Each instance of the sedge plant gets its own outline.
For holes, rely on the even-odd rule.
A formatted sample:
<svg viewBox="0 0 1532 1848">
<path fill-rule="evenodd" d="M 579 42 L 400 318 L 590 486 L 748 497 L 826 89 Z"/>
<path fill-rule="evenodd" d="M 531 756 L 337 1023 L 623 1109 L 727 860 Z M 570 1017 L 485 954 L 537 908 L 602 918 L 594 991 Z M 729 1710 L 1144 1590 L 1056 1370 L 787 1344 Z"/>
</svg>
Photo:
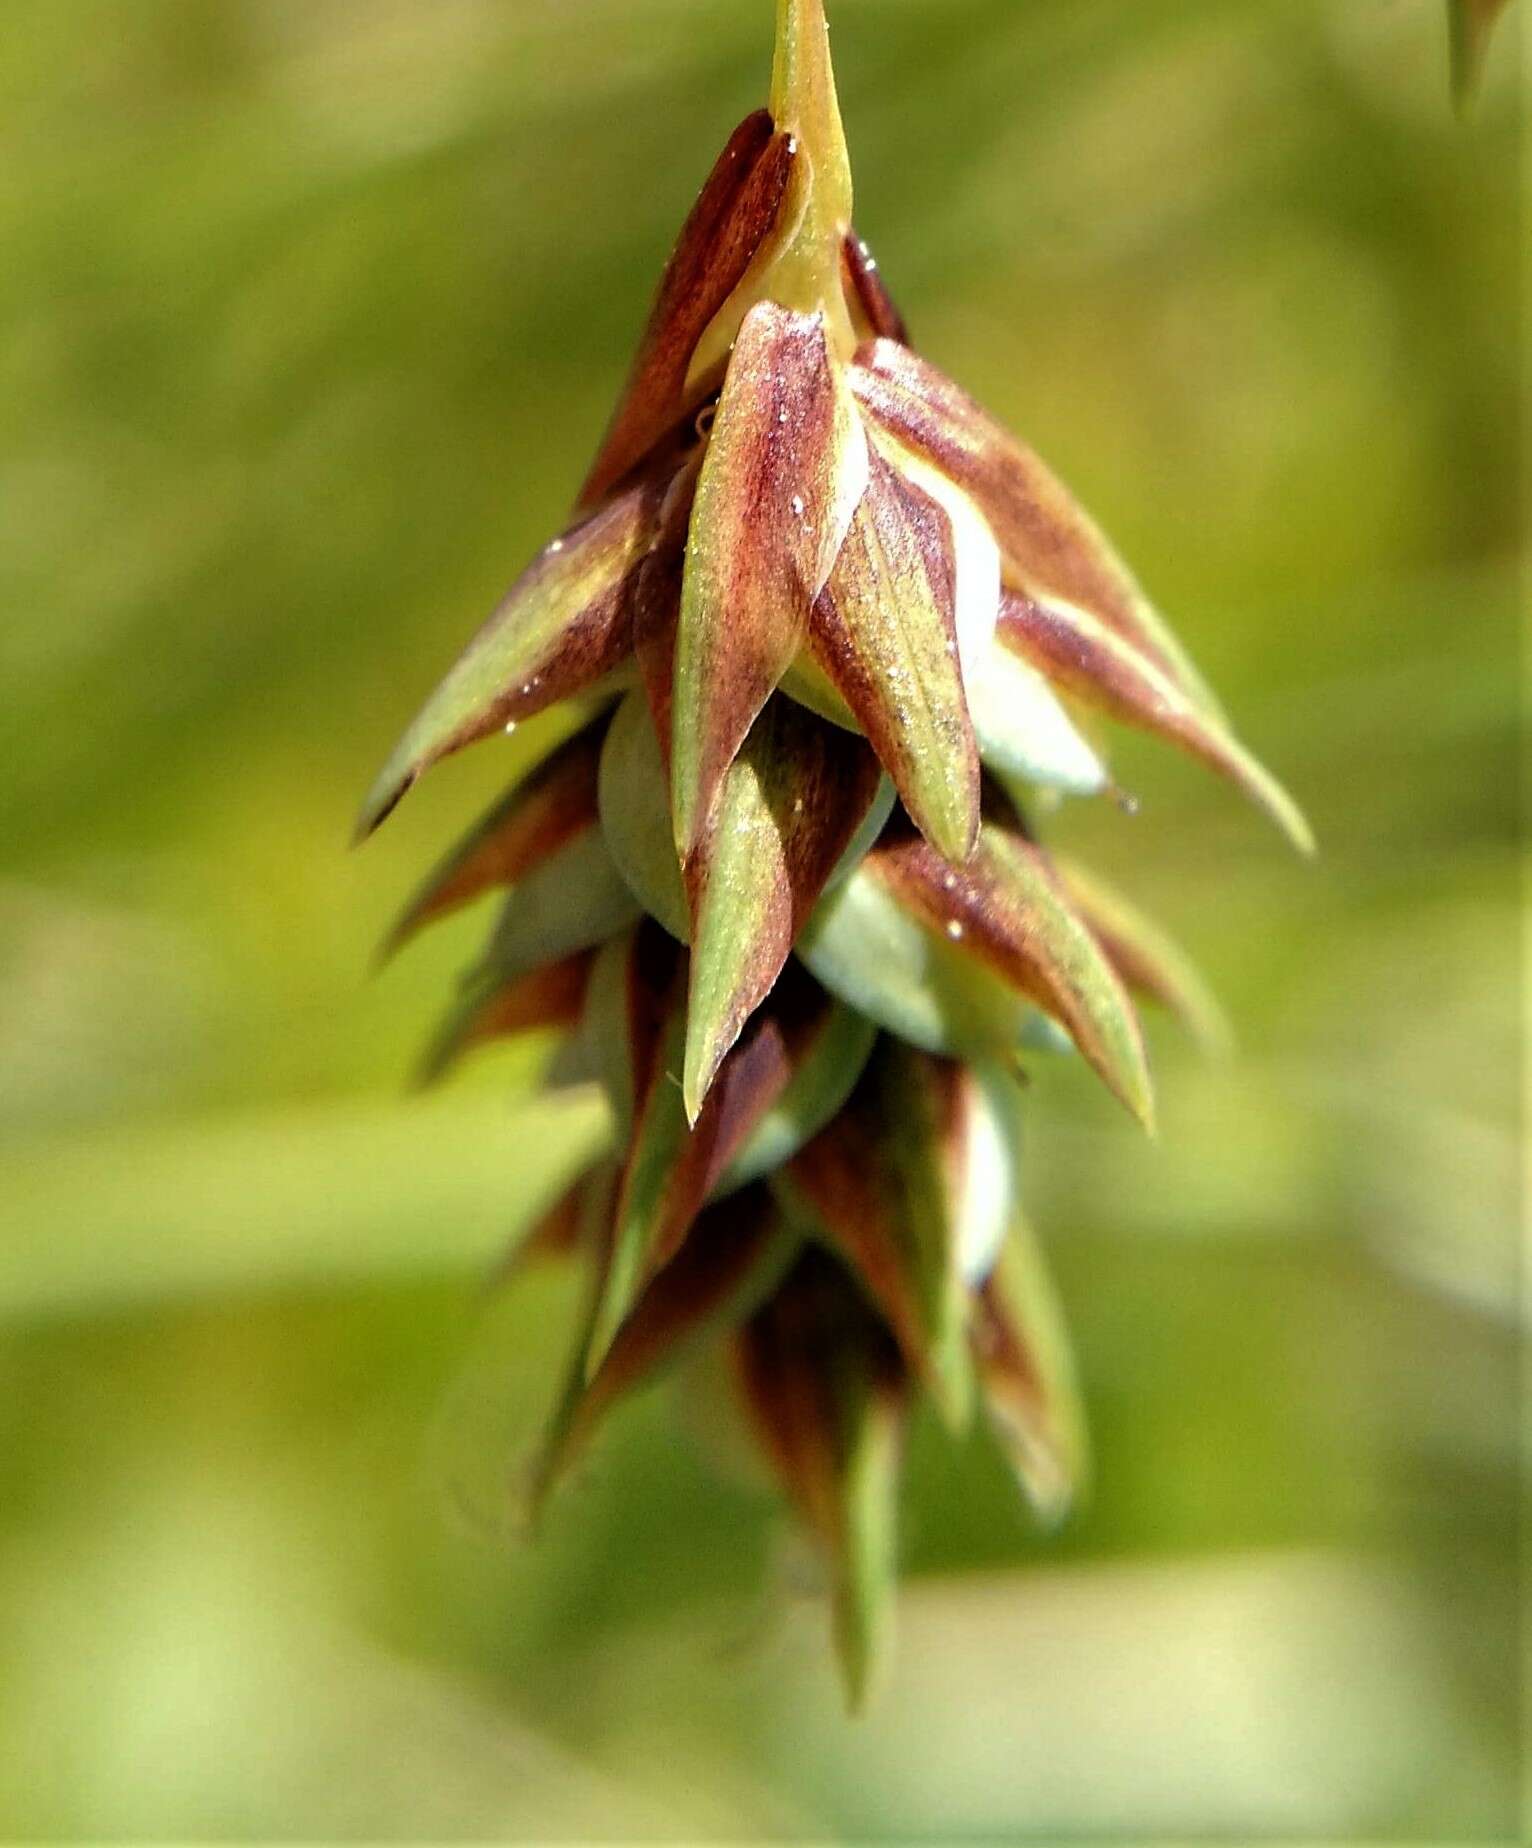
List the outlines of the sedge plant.
<svg viewBox="0 0 1532 1848">
<path fill-rule="evenodd" d="M 584 1305 L 529 1489 L 536 1505 L 567 1475 L 620 1400 L 700 1351 L 827 1564 L 835 1636 L 851 1701 L 863 1699 L 890 1630 L 902 1438 L 921 1398 L 956 1432 L 987 1422 L 1042 1520 L 1061 1519 L 1084 1481 L 1085 1438 L 1060 1311 L 1019 1197 L 1026 1072 L 1052 1050 L 1077 1052 L 1134 1120 L 1153 1125 L 1153 1091 L 1135 1002 L 1159 1003 L 1211 1038 L 1218 1014 L 1183 957 L 1099 877 L 1048 852 L 1039 825 L 1059 800 L 1112 797 L 1105 728 L 1147 731 L 1241 789 L 1304 852 L 1311 838 L 1296 804 L 1246 749 L 1198 671 L 1099 528 L 1052 471 L 919 350 L 853 220 L 853 187 L 821 0 L 780 0 L 770 102 L 731 136 L 680 234 L 617 407 L 564 530 L 532 561 L 407 732 L 366 801 L 360 831 L 370 833 L 433 763 L 567 701 L 579 722 L 447 855 L 406 910 L 390 943 L 493 891 L 500 911 L 432 1052 L 436 1072 L 481 1043 L 539 1028 L 565 1035 L 554 1077 L 600 1083 L 614 1124 L 611 1148 L 529 1243 L 582 1267 Z"/>
</svg>

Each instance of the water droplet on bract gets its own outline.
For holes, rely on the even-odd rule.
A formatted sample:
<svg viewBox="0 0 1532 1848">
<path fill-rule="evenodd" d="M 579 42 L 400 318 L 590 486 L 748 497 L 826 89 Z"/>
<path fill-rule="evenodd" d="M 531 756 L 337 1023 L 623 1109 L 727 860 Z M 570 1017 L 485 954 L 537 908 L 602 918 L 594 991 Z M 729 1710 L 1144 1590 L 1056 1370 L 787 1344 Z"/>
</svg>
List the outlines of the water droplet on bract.
<svg viewBox="0 0 1532 1848">
<path fill-rule="evenodd" d="M 793 808 L 794 816 L 803 814 L 805 807 L 805 802 L 802 796 L 794 799 Z"/>
<path fill-rule="evenodd" d="M 1139 798 L 1114 784 L 1110 791 L 1112 799 L 1121 812 L 1130 818 L 1136 817 L 1141 812 L 1141 803 Z"/>
<path fill-rule="evenodd" d="M 958 883 L 958 879 L 956 873 L 949 871 L 944 876 L 943 881 L 944 889 L 951 891 L 956 889 Z"/>
<path fill-rule="evenodd" d="M 949 921 L 946 927 L 946 934 L 952 941 L 957 942 L 962 940 L 965 934 L 965 928 L 959 920 L 954 919 Z"/>
<path fill-rule="evenodd" d="M 513 736 L 517 729 L 517 721 L 513 720 L 504 725 L 504 735 L 508 737 Z"/>
<path fill-rule="evenodd" d="M 561 537 L 551 542 L 548 548 L 549 554 L 559 554 L 565 549 L 565 542 Z"/>
<path fill-rule="evenodd" d="M 800 517 L 805 513 L 806 503 L 803 496 L 795 495 L 791 498 L 790 505 L 791 511 L 795 517 Z"/>
</svg>

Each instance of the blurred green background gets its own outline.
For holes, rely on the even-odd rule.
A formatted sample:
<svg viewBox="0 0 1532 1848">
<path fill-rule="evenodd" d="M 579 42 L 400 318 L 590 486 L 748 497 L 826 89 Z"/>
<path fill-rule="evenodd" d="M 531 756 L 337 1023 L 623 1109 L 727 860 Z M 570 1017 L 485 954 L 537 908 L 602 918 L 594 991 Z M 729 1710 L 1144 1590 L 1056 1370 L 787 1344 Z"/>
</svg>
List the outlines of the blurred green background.
<svg viewBox="0 0 1532 1848">
<path fill-rule="evenodd" d="M 344 851 L 353 804 L 404 720 L 573 497 L 672 234 L 723 137 L 766 90 L 768 0 L 7 0 L 0 18 L 0 754 L 0 1834 L 18 1837 L 994 1840 L 1136 1837 L 1511 1840 L 1518 1802 L 1516 1525 L 1518 108 L 1509 28 L 1474 123 L 1451 120 L 1440 0 L 837 0 L 833 15 L 862 221 L 928 352 L 1039 445 L 1104 520 L 1320 831 L 1325 857 L 1306 868 L 1228 792 L 1162 751 L 1124 740 L 1118 763 L 1143 812 L 1070 810 L 1057 831 L 1159 911 L 1203 960 L 1240 1030 L 1238 1060 L 1215 1070 L 1157 1030 L 1164 1136 L 1147 1146 L 1069 1069 L 1038 1074 L 1029 1185 L 1076 1331 L 1099 1457 L 1093 1502 L 1059 1539 L 1031 1533 L 991 1452 L 917 1432 L 903 1534 L 909 1574 L 892 1685 L 867 1722 L 842 1719 L 811 1572 L 768 1502 L 710 1466 L 706 1439 L 663 1393 L 630 1411 L 531 1547 L 511 1531 L 505 1489 L 549 1396 L 571 1294 L 558 1275 L 487 1293 L 495 1254 L 600 1132 L 587 1105 L 526 1103 L 545 1047 L 487 1056 L 451 1095 L 412 1102 L 399 1083 L 480 920 L 446 931 L 373 983 L 367 957 L 394 903 L 524 748 L 494 744 L 438 772 L 365 855 Z"/>
</svg>

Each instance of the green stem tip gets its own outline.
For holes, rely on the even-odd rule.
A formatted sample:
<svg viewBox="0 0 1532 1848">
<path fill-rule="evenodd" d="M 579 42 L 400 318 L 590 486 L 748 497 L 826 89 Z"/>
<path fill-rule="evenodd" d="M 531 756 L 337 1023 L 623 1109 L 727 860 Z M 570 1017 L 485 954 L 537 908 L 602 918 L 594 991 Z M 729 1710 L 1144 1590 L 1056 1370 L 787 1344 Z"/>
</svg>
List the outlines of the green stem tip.
<svg viewBox="0 0 1532 1848">
<path fill-rule="evenodd" d="M 770 106 L 777 127 L 793 135 L 798 143 L 796 228 L 774 266 L 773 294 L 783 305 L 800 311 L 825 313 L 833 347 L 855 347 L 841 281 L 842 246 L 852 224 L 853 180 L 833 68 L 823 0 L 778 0 L 776 50 Z"/>
</svg>

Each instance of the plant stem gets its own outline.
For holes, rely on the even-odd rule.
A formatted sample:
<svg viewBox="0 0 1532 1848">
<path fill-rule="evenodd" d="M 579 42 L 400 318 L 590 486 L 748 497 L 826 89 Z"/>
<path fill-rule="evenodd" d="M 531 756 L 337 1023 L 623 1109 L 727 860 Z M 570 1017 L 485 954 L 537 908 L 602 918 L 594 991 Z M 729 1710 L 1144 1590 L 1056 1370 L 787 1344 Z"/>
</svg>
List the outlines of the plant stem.
<svg viewBox="0 0 1532 1848">
<path fill-rule="evenodd" d="M 777 39 L 770 108 L 778 127 L 794 135 L 799 148 L 795 182 L 798 213 L 795 229 L 774 267 L 772 294 L 784 305 L 805 312 L 824 312 L 831 347 L 847 357 L 857 345 L 841 283 L 841 247 L 852 223 L 853 183 L 833 70 L 823 0 L 778 0 Z"/>
</svg>

